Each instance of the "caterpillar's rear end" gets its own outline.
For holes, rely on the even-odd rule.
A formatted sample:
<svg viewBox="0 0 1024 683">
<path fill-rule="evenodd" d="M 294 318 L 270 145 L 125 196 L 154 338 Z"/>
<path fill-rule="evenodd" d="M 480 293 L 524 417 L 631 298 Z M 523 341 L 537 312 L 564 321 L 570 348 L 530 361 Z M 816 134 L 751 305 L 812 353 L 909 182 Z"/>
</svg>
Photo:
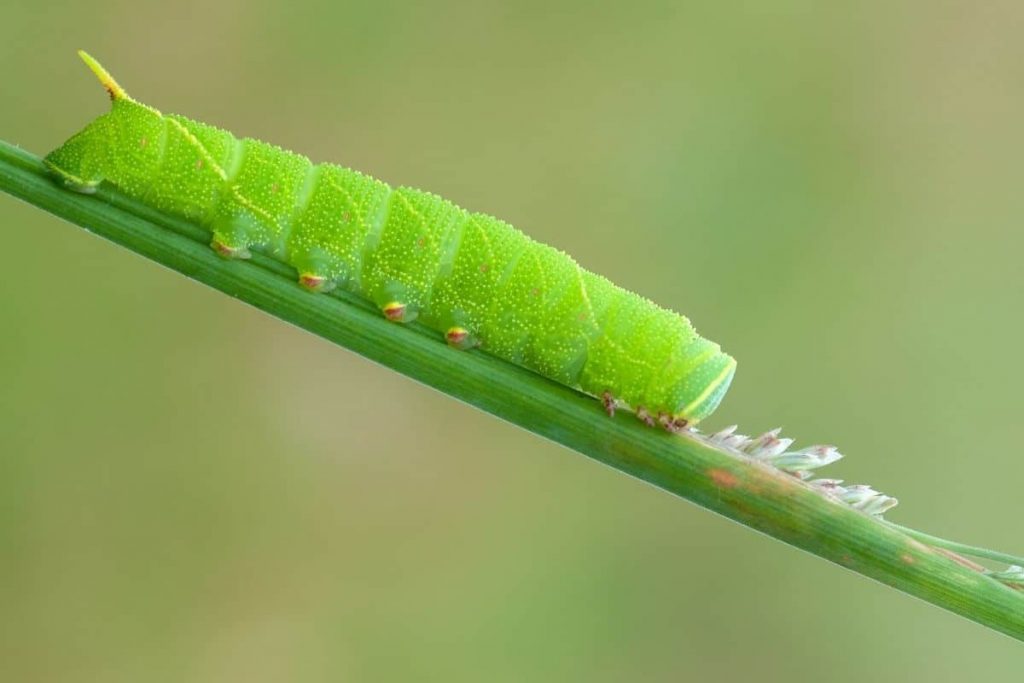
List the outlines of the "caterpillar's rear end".
<svg viewBox="0 0 1024 683">
<path fill-rule="evenodd" d="M 388 318 L 399 323 L 417 319 L 440 333 L 455 348 L 475 347 L 603 399 L 608 410 L 627 405 L 645 420 L 674 430 L 699 421 L 716 409 L 731 381 L 737 364 L 715 344 L 697 335 L 688 320 L 579 267 L 568 255 L 533 240 L 496 218 L 466 211 L 435 195 L 410 188 L 394 188 L 363 174 L 331 164 L 313 165 L 306 157 L 174 115 L 165 115 L 128 97 L 103 68 L 83 52 L 83 57 L 110 93 L 113 107 L 45 159 L 65 185 L 88 192 L 104 181 L 166 213 L 183 216 L 211 229 L 213 247 L 225 257 L 246 258 L 252 249 L 260 249 L 296 268 L 299 283 L 314 292 L 341 286 L 374 302 Z"/>
</svg>

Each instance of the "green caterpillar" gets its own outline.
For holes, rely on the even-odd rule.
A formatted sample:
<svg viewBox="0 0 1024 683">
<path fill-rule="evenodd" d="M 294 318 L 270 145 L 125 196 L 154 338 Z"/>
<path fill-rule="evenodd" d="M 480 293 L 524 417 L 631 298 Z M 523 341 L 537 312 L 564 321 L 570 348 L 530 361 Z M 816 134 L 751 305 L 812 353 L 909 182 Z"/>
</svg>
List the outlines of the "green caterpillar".
<svg viewBox="0 0 1024 683">
<path fill-rule="evenodd" d="M 211 229 L 213 248 L 226 258 L 245 258 L 256 248 L 296 268 L 299 284 L 314 292 L 341 286 L 375 303 L 389 320 L 407 323 L 415 318 L 443 335 L 453 348 L 475 347 L 603 400 L 610 414 L 619 406 L 630 407 L 643 421 L 679 431 L 712 413 L 730 385 L 737 363 L 716 344 L 699 336 L 688 320 L 581 268 L 569 255 L 532 240 L 506 223 L 484 214 L 468 212 L 433 194 L 405 187 L 393 188 L 364 174 L 332 164 L 312 164 L 306 157 L 175 115 L 167 115 L 131 99 L 93 57 L 79 53 L 109 93 L 113 106 L 45 158 L 47 166 L 68 189 L 92 193 L 101 181 L 161 211 L 184 217 Z"/>
</svg>

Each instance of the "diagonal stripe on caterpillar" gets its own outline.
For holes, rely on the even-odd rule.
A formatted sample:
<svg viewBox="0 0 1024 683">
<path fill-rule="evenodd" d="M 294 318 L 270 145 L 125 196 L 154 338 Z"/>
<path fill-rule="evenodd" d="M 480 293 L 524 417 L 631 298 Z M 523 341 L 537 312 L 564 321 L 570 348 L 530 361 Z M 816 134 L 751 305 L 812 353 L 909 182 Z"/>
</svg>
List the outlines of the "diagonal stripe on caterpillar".
<svg viewBox="0 0 1024 683">
<path fill-rule="evenodd" d="M 103 181 L 163 212 L 184 217 L 211 229 L 213 249 L 227 258 L 245 258 L 257 248 L 296 268 L 299 284 L 314 292 L 342 286 L 375 303 L 387 318 L 398 323 L 417 320 L 441 333 L 452 347 L 463 349 L 473 346 L 603 400 L 609 413 L 619 405 L 633 409 L 641 419 L 676 431 L 696 423 L 716 409 L 732 379 L 737 363 L 714 343 L 699 336 L 687 319 L 580 267 L 569 255 L 533 240 L 499 219 L 465 210 L 433 194 L 406 187 L 393 188 L 367 175 L 333 164 L 313 164 L 303 156 L 176 115 L 167 115 L 132 99 L 92 57 L 79 53 L 110 94 L 112 107 L 46 157 L 47 166 L 67 188 L 88 193 Z"/>
</svg>

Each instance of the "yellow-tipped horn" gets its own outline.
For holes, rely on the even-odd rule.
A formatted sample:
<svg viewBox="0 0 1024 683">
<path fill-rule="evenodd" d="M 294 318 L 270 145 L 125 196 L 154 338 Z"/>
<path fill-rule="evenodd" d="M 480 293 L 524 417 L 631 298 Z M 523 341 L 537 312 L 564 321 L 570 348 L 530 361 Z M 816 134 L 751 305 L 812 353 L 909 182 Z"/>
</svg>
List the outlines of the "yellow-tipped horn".
<svg viewBox="0 0 1024 683">
<path fill-rule="evenodd" d="M 91 56 L 83 50 L 79 50 L 78 55 L 94 73 L 100 82 L 110 95 L 111 100 L 128 99 L 128 95 L 124 90 L 104 68 Z"/>
</svg>

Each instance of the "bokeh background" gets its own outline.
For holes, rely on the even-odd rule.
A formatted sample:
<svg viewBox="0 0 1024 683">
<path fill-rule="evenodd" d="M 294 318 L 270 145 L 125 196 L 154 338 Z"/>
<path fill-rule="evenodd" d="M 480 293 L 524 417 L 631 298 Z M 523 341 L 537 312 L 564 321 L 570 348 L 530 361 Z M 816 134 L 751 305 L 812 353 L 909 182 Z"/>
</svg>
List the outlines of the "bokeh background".
<svg viewBox="0 0 1024 683">
<path fill-rule="evenodd" d="M 503 217 L 621 284 L 681 311 L 741 360 L 735 386 L 708 428 L 738 422 L 748 434 L 780 425 L 802 443 L 835 442 L 849 456 L 827 472 L 900 497 L 891 519 L 961 540 L 1021 553 L 1022 325 L 1024 50 L 1021 3 L 952 1 L 524 3 L 254 2 L 15 2 L 0 6 L 0 137 L 43 154 L 106 107 L 105 96 L 73 51 L 88 48 L 140 100 L 400 183 L 418 186 Z M 594 681 L 761 680 L 816 681 L 1012 679 L 1020 673 L 1020 644 L 745 529 L 494 419 L 130 254 L 9 197 L 0 197 L 0 229 L 6 254 L 0 273 L 0 677 L 4 681 Z"/>
</svg>

